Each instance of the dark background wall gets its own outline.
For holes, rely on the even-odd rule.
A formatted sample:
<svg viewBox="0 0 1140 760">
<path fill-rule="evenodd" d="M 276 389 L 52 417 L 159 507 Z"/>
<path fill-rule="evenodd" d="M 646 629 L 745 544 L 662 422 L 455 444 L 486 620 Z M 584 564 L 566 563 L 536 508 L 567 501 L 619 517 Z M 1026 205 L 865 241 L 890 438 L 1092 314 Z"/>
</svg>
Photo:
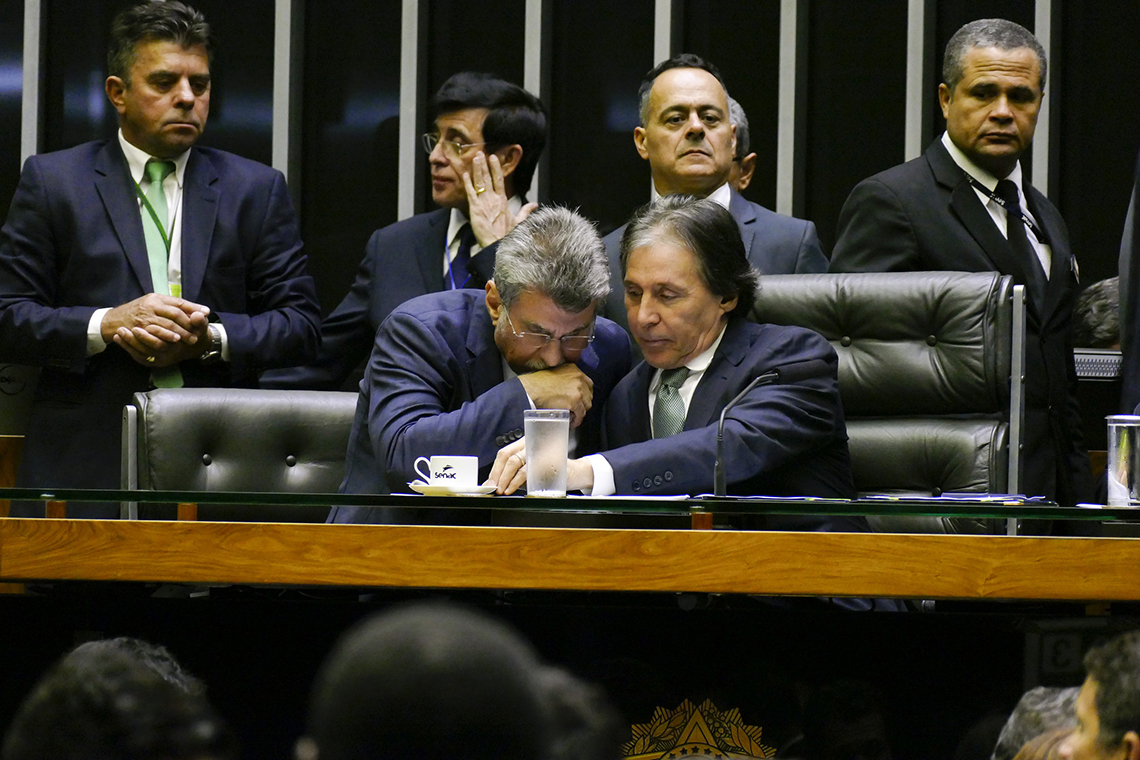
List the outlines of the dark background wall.
<svg viewBox="0 0 1140 760">
<path fill-rule="evenodd" d="M 401 6 L 399 0 L 310 1 L 305 4 L 294 62 L 300 65 L 300 170 L 291 175 L 313 272 L 326 312 L 343 297 L 371 231 L 396 220 Z M 833 244 L 839 209 L 855 182 L 904 159 L 907 0 L 801 0 L 795 211 L 816 223 L 826 248 Z M 653 61 L 653 0 L 546 0 L 543 99 L 552 117 L 552 133 L 542 173 L 542 199 L 579 208 L 608 232 L 649 197 L 649 173 L 632 147 L 638 81 Z M 1140 93 L 1121 84 L 1138 79 L 1140 64 L 1132 43 L 1140 33 L 1140 7 L 1133 3 L 1054 0 L 1049 88 L 1054 159 L 1049 192 L 1066 217 L 1085 283 L 1115 274 L 1118 244 L 1140 140 Z M 706 56 L 721 68 L 730 89 L 749 115 L 758 168 L 748 197 L 770 207 L 775 206 L 780 0 L 676 0 L 674 46 Z M 115 115 L 103 96 L 105 29 L 125 0 L 44 0 L 42 151 L 112 136 Z M 202 142 L 267 162 L 271 159 L 274 0 L 198 0 L 220 37 L 210 123 Z M 495 0 L 473 8 L 450 0 L 421 0 L 421 103 L 456 69 L 480 69 L 523 81 L 525 1 Z M 0 0 L 0 219 L 5 213 L 18 177 L 23 1 Z M 924 145 L 943 129 L 935 95 L 943 45 L 958 25 L 978 17 L 1003 16 L 1033 27 L 1034 0 L 926 0 L 930 53 Z M 426 182 L 418 183 L 417 210 L 431 207 Z M 421 109 L 417 133 L 430 126 Z M 426 157 L 419 157 L 419 173 L 426 174 Z"/>
</svg>

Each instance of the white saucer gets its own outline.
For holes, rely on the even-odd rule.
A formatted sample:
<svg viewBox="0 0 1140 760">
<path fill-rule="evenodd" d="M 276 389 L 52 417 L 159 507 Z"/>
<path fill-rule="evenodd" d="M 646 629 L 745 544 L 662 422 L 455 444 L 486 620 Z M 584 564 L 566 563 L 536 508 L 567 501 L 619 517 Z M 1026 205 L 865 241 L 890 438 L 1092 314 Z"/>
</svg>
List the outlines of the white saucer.
<svg viewBox="0 0 1140 760">
<path fill-rule="evenodd" d="M 495 486 L 486 485 L 474 486 L 433 485 L 417 480 L 408 483 L 409 487 L 420 494 L 430 496 L 477 496 L 490 494 L 497 490 Z"/>
</svg>

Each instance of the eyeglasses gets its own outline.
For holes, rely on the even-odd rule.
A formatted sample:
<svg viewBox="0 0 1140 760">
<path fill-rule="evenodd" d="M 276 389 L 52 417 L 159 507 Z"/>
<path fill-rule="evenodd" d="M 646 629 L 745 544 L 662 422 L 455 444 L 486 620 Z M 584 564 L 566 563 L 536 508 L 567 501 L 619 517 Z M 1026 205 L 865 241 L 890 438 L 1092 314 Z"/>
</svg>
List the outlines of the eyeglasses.
<svg viewBox="0 0 1140 760">
<path fill-rule="evenodd" d="M 528 332 L 518 332 L 515 328 L 508 312 L 504 312 L 510 329 L 513 334 L 523 348 L 535 352 L 544 349 L 549 342 L 556 340 L 560 341 L 562 351 L 566 354 L 581 353 L 594 341 L 595 335 L 592 326 L 590 335 L 567 335 L 557 339 L 550 335 Z"/>
<path fill-rule="evenodd" d="M 465 144 L 452 140 L 443 140 L 439 133 L 426 133 L 421 136 L 423 149 L 430 155 L 437 144 L 442 144 L 442 149 L 444 154 L 448 159 L 455 160 L 460 158 L 472 148 L 485 145 L 484 142 Z"/>
</svg>

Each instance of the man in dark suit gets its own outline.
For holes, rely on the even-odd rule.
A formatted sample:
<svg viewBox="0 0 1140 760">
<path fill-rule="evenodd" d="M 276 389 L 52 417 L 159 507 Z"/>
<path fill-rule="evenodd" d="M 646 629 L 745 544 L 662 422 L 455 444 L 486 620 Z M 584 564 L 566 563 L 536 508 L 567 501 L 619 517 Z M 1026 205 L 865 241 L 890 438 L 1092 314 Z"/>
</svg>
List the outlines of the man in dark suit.
<svg viewBox="0 0 1140 760">
<path fill-rule="evenodd" d="M 262 369 L 310 360 L 317 348 L 319 312 L 312 279 L 307 275 L 295 215 L 281 173 L 222 151 L 194 147 L 208 117 L 210 90 L 210 32 L 202 15 L 177 1 L 139 5 L 118 15 L 112 29 L 106 92 L 121 117 L 118 138 L 27 159 L 0 241 L 0 351 L 6 360 L 43 366 L 17 481 L 26 486 L 118 488 L 119 483 L 121 411 L 134 393 L 156 386 L 253 386 Z M 82 516 L 117 515 L 118 506 L 106 505 Z"/>
<path fill-rule="evenodd" d="M 728 184 L 735 154 L 735 128 L 730 119 L 727 90 L 716 67 L 693 54 L 681 54 L 658 65 L 644 76 L 639 92 L 641 125 L 634 130 L 634 142 L 639 155 L 650 163 L 654 198 L 678 193 L 710 198 L 729 210 L 737 223 L 750 264 L 763 274 L 824 273 L 828 265 L 813 223 L 778 214 L 745 199 Z M 611 294 L 604 314 L 630 330 L 622 301 L 621 271 L 618 259 L 624 226 L 605 237 L 611 272 Z"/>
<path fill-rule="evenodd" d="M 424 147 L 430 154 L 433 201 L 442 208 L 378 229 L 371 237 L 348 295 L 321 324 L 322 347 L 314 363 L 264 374 L 261 387 L 323 390 L 356 389 L 360 368 L 369 356 L 377 328 L 394 308 L 415 296 L 456 288 L 483 288 L 494 270 L 495 243 L 536 206 L 523 203 L 546 140 L 546 118 L 541 102 L 523 88 L 486 74 L 462 72 L 445 81 L 433 100 L 434 131 L 424 136 Z"/>
<path fill-rule="evenodd" d="M 746 319 L 758 291 L 758 278 L 747 259 L 733 218 L 712 200 L 672 195 L 638 211 L 625 230 L 620 261 L 630 325 L 645 358 L 614 390 L 606 407 L 602 454 L 570 461 L 567 488 L 585 490 L 595 495 L 620 494 L 656 495 L 712 493 L 719 417 L 728 404 L 755 379 L 771 372 L 782 373 L 775 383 L 754 386 L 725 416 L 724 445 L 728 493 L 854 498 L 843 411 L 837 385 L 837 356 L 824 337 L 803 328 L 753 324 Z M 500 451 L 490 477 L 502 492 L 511 492 L 525 482 L 525 450 L 517 442 Z M 866 529 L 862 520 L 812 521 L 811 527 Z"/>
<path fill-rule="evenodd" d="M 1026 421 L 1022 491 L 1070 505 L 1090 498 L 1089 463 L 1083 444 L 1081 418 L 1074 393 L 1076 377 L 1069 329 L 1077 287 L 1077 266 L 1060 213 L 1045 197 L 1023 180 L 1019 159 L 1032 140 L 1046 78 L 1046 53 L 1031 33 L 1013 22 L 989 18 L 962 26 L 947 45 L 939 97 L 947 131 L 919 158 L 876 175 L 858 184 L 843 207 L 830 269 L 834 272 L 951 270 L 1003 272 L 1027 287 L 1028 296 L 1027 325 Z"/>
<path fill-rule="evenodd" d="M 556 207 L 536 211 L 500 242 L 493 278 L 483 291 L 461 290 L 421 296 L 396 309 L 379 329 L 365 375 L 349 442 L 346 475 L 341 490 L 346 493 L 384 493 L 407 490 L 407 482 L 417 477 L 413 464 L 418 456 L 471 455 L 479 457 L 480 477 L 486 477 L 500 447 L 521 437 L 523 411 L 532 408 L 569 409 L 572 441 L 581 454 L 599 449 L 601 409 L 617 381 L 630 369 L 628 336 L 610 321 L 596 318 L 596 308 L 609 289 L 603 244 L 592 226 L 576 213 Z M 369 510 L 334 509 L 333 519 L 339 522 L 378 521 L 386 518 Z"/>
</svg>

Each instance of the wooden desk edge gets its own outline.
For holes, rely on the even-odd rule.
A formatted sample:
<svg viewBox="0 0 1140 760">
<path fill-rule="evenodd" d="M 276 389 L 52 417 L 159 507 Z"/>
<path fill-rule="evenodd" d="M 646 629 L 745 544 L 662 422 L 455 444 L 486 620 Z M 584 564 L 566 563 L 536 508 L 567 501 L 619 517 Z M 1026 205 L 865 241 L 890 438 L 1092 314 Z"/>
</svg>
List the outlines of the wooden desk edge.
<svg viewBox="0 0 1140 760">
<path fill-rule="evenodd" d="M 26 519 L 0 518 L 0 581 L 68 580 L 399 587 L 689 592 L 964 599 L 1140 600 L 1140 541 L 1129 539 L 1069 539 L 989 536 L 580 529 L 550 528 L 328 525 L 263 523 L 192 523 Z"/>
</svg>

